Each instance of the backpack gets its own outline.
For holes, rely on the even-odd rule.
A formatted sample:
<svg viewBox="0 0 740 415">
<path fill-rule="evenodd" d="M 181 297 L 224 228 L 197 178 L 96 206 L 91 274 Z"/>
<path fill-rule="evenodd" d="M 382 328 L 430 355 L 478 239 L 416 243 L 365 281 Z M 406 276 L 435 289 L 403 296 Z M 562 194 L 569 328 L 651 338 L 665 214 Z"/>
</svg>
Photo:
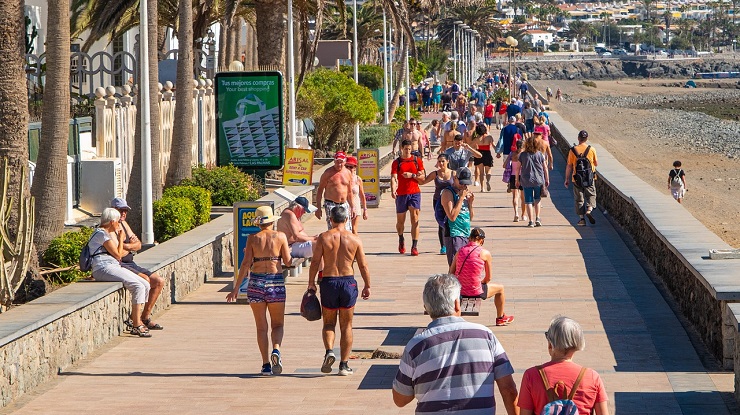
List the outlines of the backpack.
<svg viewBox="0 0 740 415">
<path fill-rule="evenodd" d="M 683 185 L 683 180 L 680 178 L 683 173 L 682 169 L 678 169 L 678 170 L 674 169 L 675 174 L 676 175 L 671 178 L 670 184 L 670 188 L 673 189 L 678 189 L 682 187 Z"/>
<path fill-rule="evenodd" d="M 574 184 L 580 187 L 589 187 L 593 185 L 594 181 L 594 176 L 593 169 L 590 162 L 587 157 L 590 150 L 591 146 L 587 147 L 583 154 L 580 155 L 576 152 L 575 147 L 571 147 L 571 152 L 576 156 L 576 160 L 573 179 Z"/>
<path fill-rule="evenodd" d="M 413 162 L 415 165 L 417 173 L 420 171 L 418 161 L 418 157 L 413 155 L 412 154 Z M 407 160 L 402 160 L 400 156 L 396 159 L 398 172 L 400 172 L 400 167 L 402 162 L 407 161 L 405 162 L 410 162 Z"/>
<path fill-rule="evenodd" d="M 92 239 L 98 231 L 97 229 L 91 236 L 83 248 L 80 254 L 79 261 L 79 265 L 80 271 L 86 272 L 92 270 L 92 261 L 95 256 L 102 254 L 101 252 L 97 252 L 102 248 L 102 246 L 95 250 L 97 251 L 91 253 L 90 250 L 89 244 Z"/>
<path fill-rule="evenodd" d="M 586 366 L 582 368 L 569 394 L 563 381 L 558 381 L 551 387 L 542 366 L 537 366 L 539 372 L 541 376 L 547 395 L 548 402 L 543 408 L 539 415 L 578 415 L 579 411 L 577 406 L 573 399 L 576 391 L 587 369 Z M 557 390 L 559 386 L 562 387 L 563 392 L 566 392 L 566 397 L 562 398 L 558 395 Z"/>
</svg>

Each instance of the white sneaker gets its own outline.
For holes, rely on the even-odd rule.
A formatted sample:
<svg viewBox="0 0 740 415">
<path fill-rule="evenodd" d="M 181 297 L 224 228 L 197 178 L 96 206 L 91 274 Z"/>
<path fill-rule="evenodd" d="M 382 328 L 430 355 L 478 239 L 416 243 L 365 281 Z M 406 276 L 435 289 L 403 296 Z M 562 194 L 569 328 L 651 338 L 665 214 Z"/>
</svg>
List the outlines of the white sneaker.
<svg viewBox="0 0 740 415">
<path fill-rule="evenodd" d="M 480 182 L 479 181 L 475 181 L 474 184 L 474 186 L 480 186 Z"/>
</svg>

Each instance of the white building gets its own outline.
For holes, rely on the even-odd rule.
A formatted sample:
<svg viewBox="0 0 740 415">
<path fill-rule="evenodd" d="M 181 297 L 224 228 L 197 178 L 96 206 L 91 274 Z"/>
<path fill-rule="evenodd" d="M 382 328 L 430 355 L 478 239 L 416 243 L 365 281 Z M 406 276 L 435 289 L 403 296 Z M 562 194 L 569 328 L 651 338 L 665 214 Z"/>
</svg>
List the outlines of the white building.
<svg viewBox="0 0 740 415">
<path fill-rule="evenodd" d="M 533 47 L 538 47 L 548 48 L 553 42 L 553 33 L 548 31 L 538 30 L 528 30 L 526 37 L 529 41 Z"/>
</svg>

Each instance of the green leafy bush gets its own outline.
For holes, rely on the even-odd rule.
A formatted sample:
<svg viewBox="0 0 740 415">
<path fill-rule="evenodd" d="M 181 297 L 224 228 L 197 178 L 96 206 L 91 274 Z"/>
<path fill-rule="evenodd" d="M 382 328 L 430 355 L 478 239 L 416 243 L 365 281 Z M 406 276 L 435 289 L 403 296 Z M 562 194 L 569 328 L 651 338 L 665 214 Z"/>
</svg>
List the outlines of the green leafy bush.
<svg viewBox="0 0 740 415">
<path fill-rule="evenodd" d="M 233 165 L 228 166 L 214 167 L 194 167 L 192 173 L 192 178 L 184 180 L 180 185 L 189 186 L 195 186 L 203 188 L 210 191 L 212 205 L 217 206 L 232 206 L 235 202 L 242 201 L 250 201 L 257 200 L 262 194 L 264 187 L 261 181 L 256 177 L 243 172 Z"/>
<path fill-rule="evenodd" d="M 396 130 L 391 130 L 391 125 L 375 125 L 363 127 L 360 130 L 361 148 L 377 148 L 389 145 L 392 141 Z"/>
<path fill-rule="evenodd" d="M 167 196 L 153 203 L 153 222 L 155 235 L 158 242 L 164 242 L 194 228 L 196 223 L 196 210 L 194 204 L 190 199 L 183 197 L 177 197 Z"/>
<path fill-rule="evenodd" d="M 360 64 L 358 68 L 358 80 L 359 84 L 366 87 L 372 91 L 383 87 L 383 68 L 376 65 L 364 65 Z M 343 65 L 339 67 L 341 72 L 354 80 L 354 70 L 352 66 Z"/>
<path fill-rule="evenodd" d="M 80 255 L 83 248 L 89 239 L 95 229 L 83 227 L 78 231 L 72 231 L 66 232 L 52 240 L 43 255 L 43 260 L 50 266 L 56 268 L 63 268 L 79 264 Z M 78 269 L 72 269 L 72 270 L 57 272 L 45 275 L 51 284 L 67 284 L 86 277 L 91 274 L 88 272 L 83 272 Z"/>
<path fill-rule="evenodd" d="M 211 192 L 201 187 L 191 186 L 183 186 L 181 185 L 168 188 L 163 192 L 163 197 L 183 197 L 192 201 L 196 211 L 196 216 L 195 218 L 196 226 L 207 223 L 210 219 L 210 213 L 212 205 L 211 198 Z"/>
<path fill-rule="evenodd" d="M 394 120 L 397 122 L 403 123 L 406 118 L 406 109 L 405 105 L 403 106 L 398 106 L 392 118 Z M 418 110 L 418 108 L 412 107 L 410 110 L 410 114 L 411 118 L 418 120 L 422 119 L 421 118 L 421 114 Z"/>
</svg>

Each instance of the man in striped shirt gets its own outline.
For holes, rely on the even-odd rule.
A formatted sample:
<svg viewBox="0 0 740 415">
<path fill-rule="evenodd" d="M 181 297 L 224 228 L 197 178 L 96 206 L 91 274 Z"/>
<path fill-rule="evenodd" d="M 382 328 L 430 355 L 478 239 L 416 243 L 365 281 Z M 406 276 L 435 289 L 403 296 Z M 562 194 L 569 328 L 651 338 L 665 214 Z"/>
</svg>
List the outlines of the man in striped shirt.
<svg viewBox="0 0 740 415">
<path fill-rule="evenodd" d="M 485 414 L 495 414 L 494 380 L 498 386 L 508 415 L 519 414 L 516 404 L 517 388 L 512 376 L 514 371 L 503 348 L 491 331 L 485 326 L 468 322 L 461 318 L 460 295 L 460 284 L 453 275 L 441 274 L 430 278 L 425 285 L 423 296 L 425 309 L 433 319 L 425 331 L 413 338 L 405 348 L 393 386 L 393 400 L 401 408 L 417 398 L 416 413 L 443 412 L 468 415 Z"/>
</svg>

